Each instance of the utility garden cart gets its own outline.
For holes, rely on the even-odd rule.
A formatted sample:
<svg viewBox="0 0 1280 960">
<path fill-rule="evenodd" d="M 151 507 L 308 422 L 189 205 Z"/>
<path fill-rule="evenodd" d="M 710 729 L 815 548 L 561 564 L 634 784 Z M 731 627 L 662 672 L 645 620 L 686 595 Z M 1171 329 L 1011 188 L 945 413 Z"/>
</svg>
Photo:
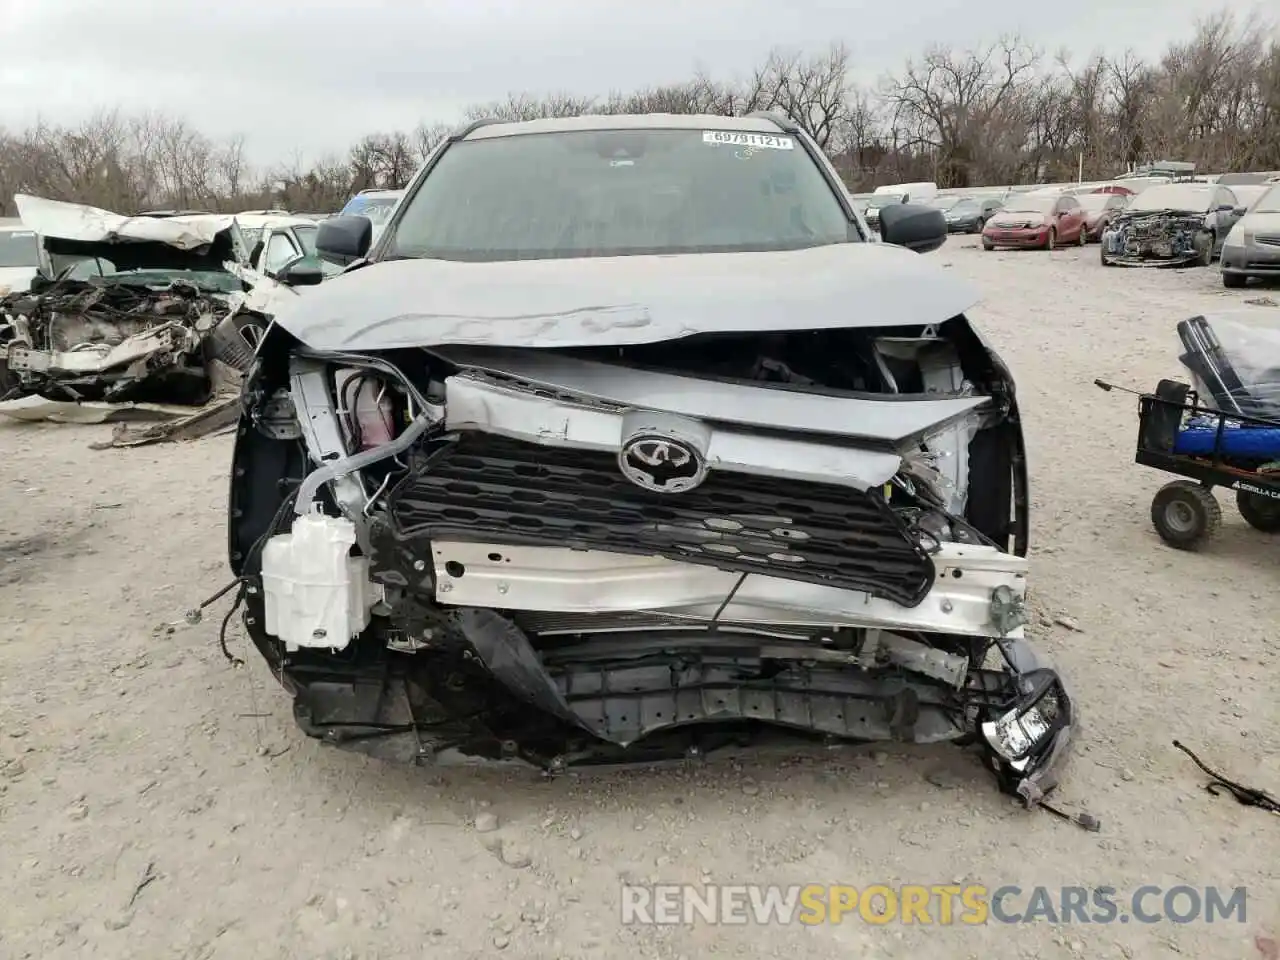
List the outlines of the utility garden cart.
<svg viewBox="0 0 1280 960">
<path fill-rule="evenodd" d="M 1105 390 L 1120 389 L 1139 396 L 1139 426 L 1135 462 L 1181 477 L 1164 485 L 1153 497 L 1151 521 L 1164 542 L 1178 549 L 1196 549 L 1216 532 L 1221 522 L 1221 508 L 1212 488 L 1223 487 L 1235 490 L 1237 509 L 1248 524 L 1267 533 L 1280 532 L 1280 322 L 1265 326 L 1216 320 L 1212 328 L 1204 317 L 1195 317 L 1177 324 L 1184 351 L 1179 359 L 1189 372 L 1193 384 L 1161 379 L 1154 393 L 1139 393 L 1098 379 L 1095 384 Z"/>
</svg>

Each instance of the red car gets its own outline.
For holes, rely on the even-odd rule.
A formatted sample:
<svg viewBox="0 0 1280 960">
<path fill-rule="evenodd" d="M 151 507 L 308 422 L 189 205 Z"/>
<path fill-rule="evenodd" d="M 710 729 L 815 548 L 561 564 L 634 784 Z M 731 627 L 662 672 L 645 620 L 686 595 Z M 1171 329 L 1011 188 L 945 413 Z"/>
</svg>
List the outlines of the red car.
<svg viewBox="0 0 1280 960">
<path fill-rule="evenodd" d="M 1110 193 L 1090 193 L 1075 197 L 1085 211 L 1086 238 L 1088 242 L 1097 242 L 1112 219 L 1128 206 L 1129 196 Z"/>
<path fill-rule="evenodd" d="M 1007 199 L 1004 209 L 992 217 L 983 228 L 982 243 L 985 250 L 1006 247 L 1051 249 L 1060 244 L 1074 243 L 1082 245 L 1086 242 L 1085 211 L 1074 196 L 1015 196 Z"/>
<path fill-rule="evenodd" d="M 1111 183 L 1097 187 L 1089 191 L 1089 193 L 1094 193 L 1113 194 L 1128 197 L 1135 196 L 1137 192 L 1129 188 L 1119 184 Z"/>
</svg>

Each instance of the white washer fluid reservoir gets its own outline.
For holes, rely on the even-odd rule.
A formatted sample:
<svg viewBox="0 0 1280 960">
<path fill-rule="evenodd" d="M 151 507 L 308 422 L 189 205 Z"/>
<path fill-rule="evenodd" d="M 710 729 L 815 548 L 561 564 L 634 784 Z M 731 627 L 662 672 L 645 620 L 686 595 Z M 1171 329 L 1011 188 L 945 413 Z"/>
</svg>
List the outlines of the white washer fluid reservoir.
<svg viewBox="0 0 1280 960">
<path fill-rule="evenodd" d="M 349 555 L 357 537 L 351 520 L 324 515 L 320 502 L 313 502 L 309 512 L 296 517 L 289 533 L 274 535 L 264 545 L 261 567 L 266 631 L 282 640 L 288 652 L 303 648 L 342 649 L 369 624 L 371 607 L 381 599 L 382 589 L 368 580 L 368 559 Z"/>
</svg>

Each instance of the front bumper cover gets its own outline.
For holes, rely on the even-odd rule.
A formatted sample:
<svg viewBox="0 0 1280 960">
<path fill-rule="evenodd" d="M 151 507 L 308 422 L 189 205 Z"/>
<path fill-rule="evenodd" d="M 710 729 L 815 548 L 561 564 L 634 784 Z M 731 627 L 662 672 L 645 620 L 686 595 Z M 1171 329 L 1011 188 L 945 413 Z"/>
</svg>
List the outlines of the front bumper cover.
<svg viewBox="0 0 1280 960">
<path fill-rule="evenodd" d="M 1253 244 L 1246 246 L 1224 246 L 1221 255 L 1221 269 L 1223 273 L 1253 277 L 1280 277 L 1280 247 Z"/>
<path fill-rule="evenodd" d="M 865 673 L 818 663 L 799 664 L 766 680 L 742 681 L 747 662 L 727 651 L 723 657 L 663 658 L 658 640 L 651 657 L 610 663 L 606 644 L 596 659 L 571 671 L 534 651 L 517 627 L 491 611 L 462 607 L 457 619 L 471 641 L 454 655 L 421 650 L 411 655 L 391 653 L 382 664 L 369 663 L 355 675 L 331 675 L 302 652 L 272 666 L 294 696 L 294 716 L 303 733 L 326 743 L 378 757 L 422 764 L 516 765 L 550 774 L 578 768 L 602 768 L 701 760 L 724 751 L 759 748 L 772 743 L 805 741 L 830 747 L 842 743 L 950 743 L 975 749 L 1003 791 L 1033 808 L 1053 792 L 1061 778 L 1075 721 L 1074 704 L 1060 677 L 1025 639 L 1000 641 L 1007 670 L 972 670 L 965 682 L 969 705 L 951 699 L 942 685 L 869 678 Z M 1014 749 L 992 729 L 1017 717 L 1031 735 L 1023 749 Z M 1026 718 L 1052 698 L 1052 715 L 1029 722 Z M 278 658 L 268 637 L 254 637 L 267 658 Z"/>
<path fill-rule="evenodd" d="M 1047 227 L 1026 229 L 1006 228 L 994 229 L 983 232 L 983 241 L 998 247 L 1043 247 L 1047 242 L 1049 232 Z"/>
</svg>

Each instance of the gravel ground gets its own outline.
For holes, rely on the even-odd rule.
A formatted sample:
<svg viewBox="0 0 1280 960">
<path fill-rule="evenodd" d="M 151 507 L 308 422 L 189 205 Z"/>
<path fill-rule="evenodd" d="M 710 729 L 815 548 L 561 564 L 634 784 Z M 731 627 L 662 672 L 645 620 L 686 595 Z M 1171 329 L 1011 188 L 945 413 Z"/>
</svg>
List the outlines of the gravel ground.
<svg viewBox="0 0 1280 960">
<path fill-rule="evenodd" d="M 258 663 L 233 671 L 215 649 L 216 620 L 193 628 L 163 626 L 224 582 L 225 437 L 174 447 L 90 451 L 107 428 L 0 424 L 0 690 L 0 958 L 481 957 L 656 957 L 732 956 L 891 957 L 1257 957 L 1253 939 L 1279 922 L 1276 822 L 1263 813 L 1205 793 L 1201 776 L 1169 743 L 1178 736 L 1237 777 L 1280 793 L 1275 675 L 1275 544 L 1246 526 L 1227 502 L 1223 533 L 1205 553 L 1183 554 L 1162 546 L 1148 523 L 1149 496 L 1167 478 L 1132 465 L 1136 403 L 1092 387 L 1097 375 L 1144 387 L 1177 372 L 1174 321 L 1267 293 L 1222 290 L 1216 271 L 1102 270 L 1095 249 L 986 254 L 966 237 L 929 256 L 982 284 L 986 299 L 975 315 L 1018 376 L 1032 453 L 1035 634 L 1073 684 L 1083 724 L 1059 802 L 1102 818 L 1099 835 L 1014 807 L 967 754 L 951 749 L 806 753 L 580 779 L 397 767 L 325 748 L 295 731 L 286 698 Z M 622 927 L 618 915 L 623 881 L 874 883 L 1107 884 L 1125 893 L 1143 884 L 1249 887 L 1245 924 L 891 925 Z"/>
</svg>

